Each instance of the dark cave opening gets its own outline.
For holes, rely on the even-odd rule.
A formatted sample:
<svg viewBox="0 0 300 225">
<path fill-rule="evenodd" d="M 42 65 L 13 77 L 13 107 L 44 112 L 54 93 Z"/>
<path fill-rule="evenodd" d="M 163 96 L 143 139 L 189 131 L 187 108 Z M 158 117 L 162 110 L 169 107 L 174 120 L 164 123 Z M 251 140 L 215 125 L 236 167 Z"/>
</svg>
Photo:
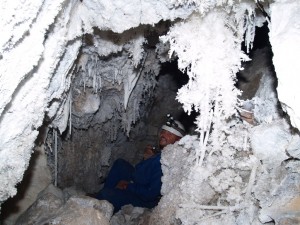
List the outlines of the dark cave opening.
<svg viewBox="0 0 300 225">
<path fill-rule="evenodd" d="M 184 85 L 186 85 L 189 79 L 188 75 L 179 70 L 178 67 L 177 60 L 171 60 L 173 61 L 166 62 L 161 64 L 161 68 L 160 75 L 158 76 L 163 76 L 167 74 L 171 74 L 172 75 L 172 79 L 174 80 L 176 84 L 177 90 L 181 88 Z M 195 118 L 200 114 L 198 113 L 197 113 L 193 110 L 189 116 L 186 112 L 182 111 L 180 115 L 177 116 L 177 119 L 181 121 L 187 130 L 189 134 L 193 134 L 195 129 Z"/>
<path fill-rule="evenodd" d="M 255 34 L 252 47 L 249 51 L 248 54 L 247 51 L 247 47 L 244 40 L 241 44 L 241 49 L 250 56 L 251 57 L 255 51 L 255 50 L 260 49 L 267 47 L 271 49 L 271 45 L 269 39 L 269 33 L 268 22 L 264 22 L 263 26 L 255 28 Z"/>
<path fill-rule="evenodd" d="M 271 45 L 269 39 L 269 31 L 268 24 L 269 23 L 265 22 L 262 27 L 256 27 L 252 50 L 251 48 L 248 54 L 246 50 L 245 42 L 242 43 L 242 50 L 248 55 L 251 60 L 250 61 L 242 62 L 242 67 L 245 68 L 237 73 L 237 81 L 236 86 L 243 92 L 241 98 L 242 100 L 252 99 L 259 87 L 263 74 L 261 70 L 261 66 L 268 67 L 274 78 L 273 86 L 272 88 L 276 91 L 277 83 L 277 79 L 275 71 L 272 60 L 273 54 Z"/>
</svg>

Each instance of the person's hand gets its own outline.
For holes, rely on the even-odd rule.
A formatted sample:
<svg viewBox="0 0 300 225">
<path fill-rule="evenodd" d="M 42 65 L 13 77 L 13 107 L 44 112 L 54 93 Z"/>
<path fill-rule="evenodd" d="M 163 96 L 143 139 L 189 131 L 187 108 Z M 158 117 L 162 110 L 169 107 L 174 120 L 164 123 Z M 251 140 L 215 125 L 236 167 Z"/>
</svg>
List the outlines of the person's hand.
<svg viewBox="0 0 300 225">
<path fill-rule="evenodd" d="M 145 160 L 153 156 L 154 155 L 156 154 L 154 153 L 151 145 L 147 145 L 145 151 L 144 152 L 143 159 Z"/>
<path fill-rule="evenodd" d="M 126 190 L 128 186 L 128 184 L 129 182 L 125 180 L 120 180 L 116 186 L 117 189 Z"/>
</svg>

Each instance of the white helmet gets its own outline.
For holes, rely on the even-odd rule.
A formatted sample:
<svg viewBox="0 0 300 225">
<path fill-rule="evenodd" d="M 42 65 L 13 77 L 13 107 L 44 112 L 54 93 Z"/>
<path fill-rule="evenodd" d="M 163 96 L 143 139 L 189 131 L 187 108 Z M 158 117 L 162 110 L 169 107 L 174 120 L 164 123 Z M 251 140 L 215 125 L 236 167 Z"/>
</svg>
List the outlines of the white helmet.
<svg viewBox="0 0 300 225">
<path fill-rule="evenodd" d="M 162 128 L 163 129 L 168 131 L 176 135 L 177 136 L 182 137 L 184 136 L 186 132 L 185 133 L 185 129 L 181 122 L 172 119 L 171 121 L 169 120 L 166 125 L 163 125 Z"/>
</svg>

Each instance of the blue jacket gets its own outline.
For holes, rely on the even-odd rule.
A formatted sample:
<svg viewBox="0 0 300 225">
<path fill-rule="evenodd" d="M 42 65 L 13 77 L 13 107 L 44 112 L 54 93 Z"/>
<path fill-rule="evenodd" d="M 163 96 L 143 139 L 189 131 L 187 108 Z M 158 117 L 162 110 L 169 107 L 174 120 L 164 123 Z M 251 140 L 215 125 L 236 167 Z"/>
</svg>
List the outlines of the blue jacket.
<svg viewBox="0 0 300 225">
<path fill-rule="evenodd" d="M 158 155 L 153 156 L 150 158 L 142 161 L 135 166 L 135 170 L 133 174 L 132 182 L 128 184 L 127 190 L 136 194 L 143 200 L 146 201 L 156 201 L 160 195 L 160 192 L 162 184 L 161 180 L 162 174 L 160 159 L 161 159 L 161 154 L 156 154 Z"/>
</svg>

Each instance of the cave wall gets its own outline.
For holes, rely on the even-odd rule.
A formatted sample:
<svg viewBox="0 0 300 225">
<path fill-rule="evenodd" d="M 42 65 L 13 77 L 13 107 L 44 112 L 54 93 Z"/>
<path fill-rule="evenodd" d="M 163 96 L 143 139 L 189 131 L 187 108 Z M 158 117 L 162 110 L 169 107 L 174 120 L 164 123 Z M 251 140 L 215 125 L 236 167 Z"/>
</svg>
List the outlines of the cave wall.
<svg viewBox="0 0 300 225">
<path fill-rule="evenodd" d="M 87 52 L 96 50 L 92 47 L 87 47 L 90 49 L 83 49 L 83 54 L 80 58 L 77 66 L 78 70 L 73 81 L 71 90 L 72 94 L 72 103 L 71 108 L 72 126 L 71 133 L 66 133 L 65 137 L 61 138 L 58 156 L 58 185 L 61 187 L 66 187 L 74 185 L 88 192 L 96 192 L 105 176 L 110 163 L 112 152 L 116 149 L 120 149 L 125 141 L 129 138 L 132 126 L 136 126 L 139 121 L 145 117 L 145 114 L 150 108 L 156 84 L 156 77 L 159 71 L 159 64 L 154 50 L 150 49 L 144 55 L 142 60 L 143 64 L 139 67 L 132 63 L 131 54 L 126 51 L 131 48 L 141 48 L 144 41 L 142 37 L 142 41 L 137 44 L 134 42 L 130 43 L 126 43 L 126 49 L 121 48 L 118 53 L 103 57 L 99 52 L 95 53 Z M 84 57 L 88 57 L 86 64 L 82 63 Z M 134 157 L 135 151 L 128 149 Z M 134 84 L 129 80 L 136 79 Z"/>
<path fill-rule="evenodd" d="M 207 74 L 215 80 L 219 71 L 226 71 L 233 75 L 239 68 L 240 61 L 245 59 L 238 50 L 246 32 L 247 45 L 251 44 L 254 33 L 255 25 L 261 25 L 266 19 L 255 11 L 256 5 L 248 1 L 226 3 L 222 2 L 183 1 L 119 1 L 115 2 L 105 1 L 62 1 L 25 2 L 20 3 L 11 1 L 4 1 L 0 12 L 4 19 L 1 22 L 1 28 L 6 31 L 1 37 L 0 68 L 1 72 L 0 101 L 0 134 L 1 138 L 0 147 L 0 178 L 1 182 L 0 203 L 16 193 L 15 185 L 21 181 L 25 170 L 28 166 L 36 138 L 43 123 L 63 133 L 67 127 L 71 128 L 68 118 L 70 113 L 72 82 L 78 69 L 75 65 L 76 59 L 80 65 L 85 60 L 79 57 L 83 44 L 83 34 L 94 33 L 97 26 L 100 30 L 110 30 L 116 33 L 121 33 L 133 27 L 137 27 L 141 24 L 155 24 L 162 20 L 174 20 L 180 17 L 188 26 L 178 33 L 176 29 L 164 40 L 171 42 L 173 46 L 170 53 L 176 52 L 180 59 L 179 67 L 183 70 L 189 65 L 203 65 Z M 282 81 L 287 80 L 296 80 L 297 68 L 297 62 L 299 30 L 298 22 L 299 12 L 299 1 L 269 1 L 271 7 L 265 6 L 272 19 L 270 24 L 271 32 L 270 39 L 274 54 L 274 64 L 280 83 L 278 91 L 280 97 L 292 93 L 287 99 L 281 98 L 287 109 L 293 108 L 297 109 L 297 88 Z M 114 43 L 108 42 L 102 39 L 94 43 L 96 51 L 101 51 L 100 56 L 107 56 L 111 53 L 122 52 L 126 45 L 123 41 L 120 47 Z M 137 46 L 131 54 L 127 50 L 127 56 L 137 68 L 141 65 L 143 57 L 141 53 L 141 40 L 136 37 L 131 45 Z M 191 83 L 186 89 L 181 91 L 182 96 L 186 98 L 180 102 L 187 102 L 191 105 L 196 105 L 200 102 L 192 95 L 200 90 L 194 89 L 197 85 Z M 135 84 L 136 75 L 122 78 L 123 85 L 128 89 L 121 101 L 125 106 L 132 88 L 125 85 Z M 226 46 L 222 40 L 217 38 L 216 31 L 223 33 L 228 40 L 233 40 L 231 47 Z M 124 127 L 125 133 L 130 131 L 132 117 L 127 119 L 124 113 L 125 119 L 120 127 Z M 297 126 L 297 119 L 298 111 L 287 110 L 291 117 L 292 125 Z M 93 74 L 88 74 L 91 81 L 91 91 L 97 92 L 100 85 L 93 86 Z M 221 55 L 219 50 L 225 47 L 229 47 L 224 51 L 234 58 L 234 62 L 230 61 L 227 54 Z M 89 53 L 91 58 L 86 61 L 85 65 L 96 59 Z M 189 49 L 199 50 L 198 46 L 207 51 L 185 51 Z M 203 29 L 197 26 L 198 22 L 206 24 Z M 225 7 L 225 11 L 214 10 L 220 6 Z M 279 57 L 290 55 L 289 61 Z M 287 48 L 293 54 L 283 54 Z M 196 15 L 191 18 L 187 18 L 193 11 Z M 203 52 L 211 57 L 201 57 Z M 204 67 L 213 63 L 215 67 Z M 286 79 L 288 73 L 293 79 Z M 197 35 L 202 38 L 195 42 Z M 282 15 L 290 20 L 281 19 Z M 195 72 L 195 81 L 199 74 Z M 290 47 L 291 42 L 297 43 Z M 228 115 L 234 113 L 229 110 Z M 228 93 L 223 90 L 219 93 Z M 217 18 L 217 24 L 213 18 Z M 290 99 L 296 100 L 290 103 Z M 219 63 L 223 61 L 228 64 Z"/>
</svg>

